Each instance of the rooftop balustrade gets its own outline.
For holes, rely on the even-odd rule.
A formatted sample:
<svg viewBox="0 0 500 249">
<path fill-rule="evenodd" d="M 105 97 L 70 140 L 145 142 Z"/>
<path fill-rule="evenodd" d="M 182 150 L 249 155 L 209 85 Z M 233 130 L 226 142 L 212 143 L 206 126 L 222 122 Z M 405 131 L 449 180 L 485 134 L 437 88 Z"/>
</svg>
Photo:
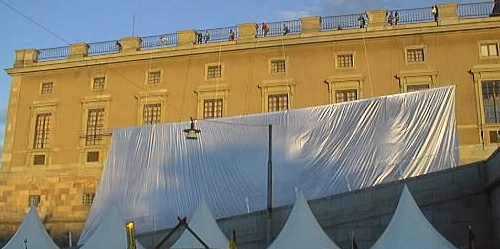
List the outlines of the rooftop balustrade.
<svg viewBox="0 0 500 249">
<path fill-rule="evenodd" d="M 322 23 L 321 30 L 324 31 L 336 30 L 349 29 L 363 28 L 367 27 L 368 23 L 368 18 L 365 13 L 360 14 L 355 14 L 335 16 L 322 17 Z"/>
<path fill-rule="evenodd" d="M 238 32 L 236 25 L 231 27 L 228 27 L 211 29 L 197 30 L 197 37 L 196 42 L 197 44 L 206 43 L 220 42 L 225 41 L 236 40 Z M 232 36 L 231 34 L 232 31 Z"/>
<path fill-rule="evenodd" d="M 272 37 L 288 35 L 298 35 L 308 32 L 325 32 L 343 29 L 358 29 L 363 28 L 361 32 L 368 32 L 367 27 L 379 25 L 400 25 L 432 22 L 436 21 L 439 25 L 441 20 L 436 20 L 430 7 L 413 9 L 387 10 L 385 18 L 382 11 L 373 11 L 360 14 L 339 15 L 295 20 L 255 24 L 255 34 L 252 30 L 249 37 L 248 27 L 244 32 L 240 29 L 246 25 L 233 26 L 221 28 L 194 30 L 186 36 L 184 31 L 182 37 L 179 33 L 130 38 L 119 40 L 75 45 L 53 48 L 33 50 L 33 52 L 27 52 L 19 49 L 15 66 L 30 65 L 34 62 L 42 62 L 99 55 L 116 54 L 124 52 L 174 47 L 189 44 L 197 44 L 236 41 L 240 38 L 255 38 Z M 454 20 L 477 18 L 485 18 L 500 15 L 500 6 L 496 6 L 494 2 L 484 2 L 480 3 L 438 5 L 439 15 L 444 14 L 443 20 L 450 17 Z M 377 20 L 369 20 L 368 16 L 377 18 Z"/>
</svg>

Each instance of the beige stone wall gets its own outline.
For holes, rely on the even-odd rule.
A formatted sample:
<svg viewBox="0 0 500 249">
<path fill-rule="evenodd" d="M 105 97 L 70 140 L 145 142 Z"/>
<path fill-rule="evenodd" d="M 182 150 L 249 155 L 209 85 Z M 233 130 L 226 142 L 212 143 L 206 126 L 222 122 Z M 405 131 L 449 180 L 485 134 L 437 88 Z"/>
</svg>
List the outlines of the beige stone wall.
<svg viewBox="0 0 500 249">
<path fill-rule="evenodd" d="M 388 27 L 380 26 L 368 31 L 364 29 L 320 32 L 309 32 L 303 37 L 297 36 L 254 38 L 250 35 L 241 41 L 224 43 L 192 44 L 188 42 L 177 47 L 145 51 L 136 51 L 138 39 L 126 38 L 134 42 L 125 53 L 89 57 L 84 53 L 66 60 L 46 62 L 15 63 L 16 67 L 8 70 L 13 80 L 3 159 L 2 185 L 0 191 L 0 229 L 8 233 L 15 229 L 28 210 L 28 195 L 39 194 L 42 199 L 39 209 L 41 217 L 46 217 L 46 224 L 52 231 L 64 237 L 68 231 L 80 231 L 90 207 L 82 205 L 83 192 L 96 192 L 111 137 L 106 137 L 101 145 L 94 148 L 102 151 L 102 159 L 97 163 L 85 163 L 85 148 L 81 136 L 85 126 L 85 105 L 92 99 L 107 99 L 106 126 L 110 129 L 140 125 L 139 101 L 159 96 L 164 100 L 162 123 L 186 121 L 199 113 L 198 93 L 200 89 L 227 90 L 224 117 L 262 113 L 262 89 L 258 86 L 285 82 L 293 86 L 291 108 L 295 109 L 332 103 L 328 83 L 341 79 L 360 80 L 359 98 L 368 98 L 399 93 L 404 89 L 404 82 L 419 81 L 423 75 L 433 81 L 432 87 L 456 85 L 457 125 L 463 163 L 486 159 L 497 146 L 481 141 L 476 87 L 470 70 L 477 66 L 498 65 L 498 60 L 481 60 L 478 55 L 478 41 L 498 39 L 500 19 L 454 21 L 441 27 L 434 23 L 414 24 Z M 51 139 L 49 148 L 50 164 L 43 166 L 31 166 L 34 109 L 49 104 L 54 110 Z M 426 55 L 424 63 L 408 64 L 405 58 L 405 48 L 425 47 Z M 345 52 L 354 53 L 355 66 L 351 69 L 335 69 L 335 56 Z M 286 59 L 286 75 L 269 75 L 269 62 L 274 58 Z M 206 80 L 206 64 L 222 64 L 222 77 L 216 80 Z M 146 85 L 148 70 L 160 70 L 163 76 L 160 85 Z M 91 90 L 92 79 L 99 76 L 107 77 L 104 91 Z M 54 90 L 52 94 L 40 95 L 40 87 L 42 82 L 54 82 Z M 246 25 L 251 34 L 252 26 Z M 85 44 L 77 44 L 83 49 Z"/>
</svg>

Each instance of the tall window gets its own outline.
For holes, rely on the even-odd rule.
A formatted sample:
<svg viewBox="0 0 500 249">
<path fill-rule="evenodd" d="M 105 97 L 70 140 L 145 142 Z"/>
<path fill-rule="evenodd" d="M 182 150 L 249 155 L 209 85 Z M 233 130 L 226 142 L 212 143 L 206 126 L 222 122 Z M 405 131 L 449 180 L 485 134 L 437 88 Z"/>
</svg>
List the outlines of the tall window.
<svg viewBox="0 0 500 249">
<path fill-rule="evenodd" d="M 48 94 L 53 92 L 53 82 L 44 82 L 43 84 L 42 82 L 41 90 L 41 94 Z"/>
<path fill-rule="evenodd" d="M 148 84 L 160 84 L 161 82 L 161 71 L 152 71 L 148 72 Z"/>
<path fill-rule="evenodd" d="M 341 90 L 335 91 L 335 102 L 337 103 L 351 101 L 357 100 L 357 90 L 355 89 L 350 89 L 348 90 Z"/>
<path fill-rule="evenodd" d="M 425 60 L 425 57 L 424 48 L 415 48 L 413 49 L 407 49 L 407 62 L 420 62 Z"/>
<path fill-rule="evenodd" d="M 286 94 L 269 94 L 268 97 L 268 111 L 271 112 L 279 111 L 288 110 L 288 94 L 284 93 Z"/>
<path fill-rule="evenodd" d="M 93 202 L 95 195 L 95 193 L 84 193 L 83 196 L 82 200 L 82 204 L 86 206 L 91 206 Z"/>
<path fill-rule="evenodd" d="M 220 78 L 222 74 L 222 69 L 221 65 L 212 65 L 207 67 L 207 79 L 216 78 Z"/>
<path fill-rule="evenodd" d="M 42 114 L 37 114 L 36 119 L 35 127 L 34 142 L 33 148 L 35 149 L 39 149 L 46 148 L 48 145 L 50 138 L 51 120 L 52 114 L 50 113 L 40 113 Z"/>
<path fill-rule="evenodd" d="M 86 145 L 98 145 L 102 139 L 104 126 L 104 108 L 99 108 L 95 109 L 89 109 L 88 112 L 87 120 L 86 135 Z"/>
<path fill-rule="evenodd" d="M 271 61 L 271 65 L 270 72 L 273 74 L 278 74 L 285 73 L 286 69 L 286 67 L 285 60 L 273 60 Z"/>
<path fill-rule="evenodd" d="M 105 86 L 105 77 L 95 77 L 93 80 L 93 82 L 92 89 L 96 91 L 100 91 L 104 90 Z"/>
<path fill-rule="evenodd" d="M 497 43 L 485 43 L 480 45 L 480 53 L 481 57 L 497 57 L 499 56 L 498 45 Z"/>
<path fill-rule="evenodd" d="M 40 195 L 29 195 L 29 197 L 28 201 L 29 207 L 38 207 L 38 206 L 40 203 Z"/>
<path fill-rule="evenodd" d="M 221 98 L 219 99 L 205 99 L 204 101 L 203 118 L 206 119 L 221 117 L 222 117 L 223 111 L 223 99 Z"/>
<path fill-rule="evenodd" d="M 406 91 L 408 92 L 412 92 L 417 91 L 430 89 L 430 88 L 429 84 L 419 84 L 411 85 L 409 84 L 405 87 L 407 88 Z"/>
<path fill-rule="evenodd" d="M 161 121 L 161 105 L 160 103 L 157 103 L 153 104 L 145 104 L 143 107 L 143 124 L 146 125 L 150 125 L 159 124 Z"/>
<path fill-rule="evenodd" d="M 500 80 L 495 81 L 488 81 L 482 82 L 482 90 L 483 104 L 485 119 L 485 123 L 500 123 Z"/>
<path fill-rule="evenodd" d="M 353 68 L 354 66 L 354 59 L 353 54 L 340 54 L 338 55 L 337 56 L 337 68 Z"/>
</svg>

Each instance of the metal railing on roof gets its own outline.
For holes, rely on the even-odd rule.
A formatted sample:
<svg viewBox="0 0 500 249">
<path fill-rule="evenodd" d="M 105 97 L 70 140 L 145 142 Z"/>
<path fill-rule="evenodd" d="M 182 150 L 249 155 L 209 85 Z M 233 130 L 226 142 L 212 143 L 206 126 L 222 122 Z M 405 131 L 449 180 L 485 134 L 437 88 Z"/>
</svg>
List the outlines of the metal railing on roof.
<svg viewBox="0 0 500 249">
<path fill-rule="evenodd" d="M 120 49 L 121 49 L 121 45 L 119 41 L 115 40 L 116 41 L 109 41 L 103 42 L 91 43 L 87 44 L 89 45 L 88 55 L 103 55 L 108 54 L 119 53 Z"/>
<path fill-rule="evenodd" d="M 427 8 L 407 9 L 388 11 L 387 25 L 394 25 L 431 22 L 435 21 L 431 6 Z M 350 15 L 329 16 L 321 18 L 321 30 L 325 31 L 341 29 L 353 29 L 362 27 L 359 16 L 365 17 L 365 22 L 364 27 L 368 26 L 369 21 L 365 14 L 352 14 Z M 496 15 L 500 15 L 500 5 L 496 7 L 494 2 L 483 2 L 479 3 L 458 4 L 458 19 L 479 18 L 484 18 Z M 282 35 L 286 32 L 288 34 L 301 34 L 301 19 L 297 20 L 285 21 L 267 23 L 268 31 L 264 31 L 263 24 L 256 24 L 257 33 L 257 37 L 276 36 Z M 231 27 L 199 30 L 196 31 L 201 35 L 200 39 L 196 39 L 196 43 L 207 43 L 225 41 L 236 40 L 238 36 L 238 29 L 236 25 Z M 151 49 L 167 47 L 173 47 L 178 45 L 178 33 L 170 34 L 141 37 L 141 49 Z M 106 41 L 106 42 L 89 43 L 88 56 L 119 53 L 121 48 L 120 41 Z M 70 58 L 70 46 L 44 49 L 37 50 L 39 54 L 37 60 L 40 62 L 57 60 Z M 209 36 L 205 36 L 208 32 Z"/>
<path fill-rule="evenodd" d="M 257 36 L 259 37 L 276 36 L 292 34 L 300 34 L 301 32 L 301 23 L 300 18 L 299 20 L 295 20 L 276 22 L 265 23 L 257 24 L 258 32 Z M 264 28 L 266 24 L 268 28 L 267 33 Z"/>
<path fill-rule="evenodd" d="M 178 37 L 177 33 L 173 33 L 175 34 L 169 34 L 150 36 L 145 37 L 141 37 L 141 49 L 151 49 L 168 47 L 172 47 L 177 46 L 178 42 Z"/>
<path fill-rule="evenodd" d="M 360 14 L 356 14 L 344 15 L 334 16 L 322 17 L 321 22 L 321 30 L 326 31 L 333 30 L 348 29 L 365 28 L 368 24 L 368 19 L 365 13 Z"/>
<path fill-rule="evenodd" d="M 387 11 L 387 21 L 389 25 L 394 25 L 407 24 L 418 23 L 435 22 L 434 14 L 432 12 L 432 7 L 428 7 L 428 8 L 406 9 Z"/>
<path fill-rule="evenodd" d="M 217 28 L 213 29 L 209 29 L 197 30 L 197 36 L 196 43 L 200 44 L 203 43 L 208 43 L 225 41 L 236 40 L 238 35 L 238 33 L 237 26 L 230 26 L 232 27 Z"/>
<path fill-rule="evenodd" d="M 65 59 L 69 58 L 70 50 L 69 46 L 65 46 L 67 47 L 62 47 L 43 49 L 39 49 L 38 52 L 38 58 L 37 60 L 41 62 L 48 61 L 56 60 Z"/>
<path fill-rule="evenodd" d="M 476 18 L 480 18 L 489 17 L 493 15 L 500 15 L 500 6 L 498 6 L 496 10 L 494 8 L 496 3 L 492 2 L 483 2 L 481 3 L 459 4 L 458 7 L 458 17 L 461 19 Z"/>
</svg>

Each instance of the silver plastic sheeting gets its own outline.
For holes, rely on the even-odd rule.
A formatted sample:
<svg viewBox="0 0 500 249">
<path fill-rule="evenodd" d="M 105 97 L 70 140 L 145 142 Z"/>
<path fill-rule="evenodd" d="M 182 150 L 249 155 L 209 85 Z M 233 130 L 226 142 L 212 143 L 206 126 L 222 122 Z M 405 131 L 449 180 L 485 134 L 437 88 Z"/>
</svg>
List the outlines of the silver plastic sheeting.
<svg viewBox="0 0 500 249">
<path fill-rule="evenodd" d="M 134 219 L 138 233 L 171 227 L 177 224 L 177 217 L 188 217 L 202 198 L 206 201 L 216 218 L 226 217 L 266 209 L 267 203 L 268 141 L 269 123 L 272 127 L 273 207 L 293 204 L 295 200 L 295 188 L 300 189 L 308 200 L 453 167 L 459 165 L 459 157 L 455 115 L 454 86 L 317 107 L 241 117 L 215 119 L 196 122 L 196 128 L 202 130 L 197 140 L 186 140 L 183 130 L 189 128 L 189 123 L 166 124 L 118 129 L 113 132 L 112 144 L 99 188 L 79 244 L 84 244 L 98 226 L 107 205 L 114 203 L 129 221 Z"/>
</svg>

